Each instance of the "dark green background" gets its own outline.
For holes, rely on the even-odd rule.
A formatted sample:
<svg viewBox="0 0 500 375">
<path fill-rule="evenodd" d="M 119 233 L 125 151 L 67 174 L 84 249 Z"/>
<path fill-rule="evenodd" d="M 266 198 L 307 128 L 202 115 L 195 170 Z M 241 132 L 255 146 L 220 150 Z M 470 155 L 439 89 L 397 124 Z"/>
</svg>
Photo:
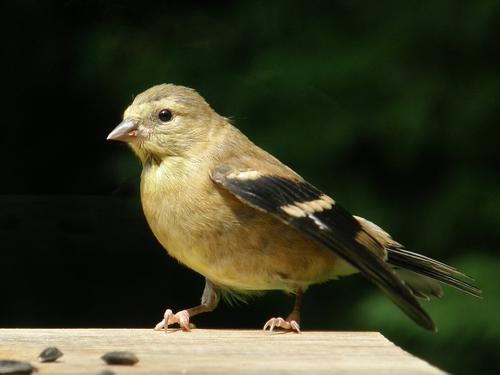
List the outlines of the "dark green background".
<svg viewBox="0 0 500 375">
<path fill-rule="evenodd" d="M 310 288 L 304 299 L 303 329 L 378 330 L 400 346 L 442 368 L 455 373 L 492 373 L 500 370 L 500 263 L 499 248 L 500 202 L 499 153 L 500 129 L 500 1 L 322 1 L 187 2 L 73 1 L 61 2 L 16 1 L 2 4 L 2 70 L 0 222 L 0 280 L 1 286 L 0 327 L 153 327 L 167 306 L 178 309 L 198 303 L 204 280 L 168 257 L 147 228 L 138 199 L 139 163 L 124 144 L 104 142 L 107 134 L 120 120 L 121 113 L 136 94 L 156 83 L 169 82 L 195 87 L 219 113 L 228 117 L 252 139 L 351 210 L 381 225 L 408 248 L 445 261 L 470 273 L 485 293 L 482 301 L 447 288 L 442 300 L 424 304 L 440 328 L 439 334 L 424 333 L 375 288 L 360 276 Z M 276 291 L 242 306 L 220 306 L 215 312 L 193 319 L 200 327 L 260 327 L 270 316 L 287 314 L 292 299 Z"/>
</svg>

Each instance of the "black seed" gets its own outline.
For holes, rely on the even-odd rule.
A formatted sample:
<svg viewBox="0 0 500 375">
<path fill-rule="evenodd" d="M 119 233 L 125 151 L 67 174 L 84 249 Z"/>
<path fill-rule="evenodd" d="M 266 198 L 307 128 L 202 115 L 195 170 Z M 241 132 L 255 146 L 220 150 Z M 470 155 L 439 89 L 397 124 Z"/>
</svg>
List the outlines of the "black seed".
<svg viewBox="0 0 500 375">
<path fill-rule="evenodd" d="M 26 362 L 11 360 L 0 360 L 0 374 L 5 375 L 3 374 L 16 375 L 28 375 L 37 370 L 30 363 Z"/>
<path fill-rule="evenodd" d="M 56 347 L 47 347 L 47 348 L 43 350 L 40 354 L 38 358 L 40 362 L 53 362 L 57 360 L 59 358 L 63 356 L 63 353 Z"/>
<path fill-rule="evenodd" d="M 115 374 L 112 370 L 106 369 L 98 373 L 98 375 L 115 375 Z"/>
<path fill-rule="evenodd" d="M 124 351 L 116 351 L 112 352 L 109 352 L 105 354 L 101 357 L 107 364 L 124 365 L 133 365 L 139 361 L 139 360 L 136 355 L 130 352 Z"/>
</svg>

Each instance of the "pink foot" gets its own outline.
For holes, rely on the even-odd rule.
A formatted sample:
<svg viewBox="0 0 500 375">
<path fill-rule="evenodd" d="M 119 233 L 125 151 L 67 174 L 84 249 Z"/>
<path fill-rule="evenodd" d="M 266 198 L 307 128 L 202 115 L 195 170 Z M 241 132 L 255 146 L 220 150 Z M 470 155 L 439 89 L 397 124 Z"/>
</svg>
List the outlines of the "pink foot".
<svg viewBox="0 0 500 375">
<path fill-rule="evenodd" d="M 300 327 L 297 321 L 293 320 L 284 320 L 283 318 L 279 317 L 277 318 L 272 318 L 268 320 L 265 324 L 263 328 L 263 330 L 270 329 L 268 330 L 272 333 L 275 328 L 280 328 L 284 330 L 300 333 Z"/>
<path fill-rule="evenodd" d="M 155 326 L 153 330 L 160 330 L 164 329 L 165 333 L 167 333 L 168 326 L 172 324 L 179 324 L 179 325 L 183 331 L 190 331 L 194 326 L 189 322 L 190 317 L 187 310 L 182 310 L 174 314 L 171 309 L 167 309 L 164 314 L 164 319 Z"/>
</svg>

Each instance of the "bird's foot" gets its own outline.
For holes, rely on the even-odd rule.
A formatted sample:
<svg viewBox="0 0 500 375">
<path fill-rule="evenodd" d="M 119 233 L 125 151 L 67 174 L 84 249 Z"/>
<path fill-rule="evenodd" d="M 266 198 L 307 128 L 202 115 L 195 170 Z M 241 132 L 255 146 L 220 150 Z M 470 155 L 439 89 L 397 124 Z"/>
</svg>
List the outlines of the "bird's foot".
<svg viewBox="0 0 500 375">
<path fill-rule="evenodd" d="M 284 330 L 293 332 L 300 333 L 300 327 L 297 321 L 292 319 L 288 319 L 286 320 L 280 317 L 276 318 L 272 318 L 268 320 L 265 324 L 263 328 L 263 330 L 265 330 L 269 329 L 271 333 L 275 328 L 279 328 Z"/>
<path fill-rule="evenodd" d="M 167 334 L 168 326 L 172 324 L 179 324 L 180 328 L 184 331 L 189 331 L 195 326 L 189 322 L 190 316 L 188 310 L 182 310 L 174 314 L 171 309 L 167 309 L 164 314 L 164 319 L 155 326 L 154 330 L 160 330 L 164 329 Z"/>
</svg>

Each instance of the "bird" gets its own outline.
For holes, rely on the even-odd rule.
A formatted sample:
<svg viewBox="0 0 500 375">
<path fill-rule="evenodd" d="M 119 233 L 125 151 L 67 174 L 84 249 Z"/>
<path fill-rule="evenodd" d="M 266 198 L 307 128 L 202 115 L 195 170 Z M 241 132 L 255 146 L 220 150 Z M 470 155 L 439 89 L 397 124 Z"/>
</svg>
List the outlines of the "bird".
<svg viewBox="0 0 500 375">
<path fill-rule="evenodd" d="M 301 333 L 301 297 L 311 285 L 359 273 L 375 284 L 410 318 L 424 329 L 437 331 L 436 325 L 417 299 L 441 298 L 443 292 L 440 282 L 480 298 L 482 291 L 470 283 L 470 277 L 450 265 L 408 250 L 377 225 L 348 211 L 333 198 L 323 192 L 273 156 L 256 145 L 225 117 L 218 114 L 195 89 L 172 84 L 158 84 L 136 96 L 124 112 L 122 122 L 108 134 L 107 139 L 127 143 L 142 163 L 140 194 L 145 217 L 153 234 L 172 258 L 205 277 L 205 285 L 200 304 L 174 313 L 169 307 L 154 329 L 167 331 L 170 326 L 177 324 L 184 332 L 192 329 L 191 317 L 214 310 L 222 297 L 246 300 L 249 296 L 271 290 L 280 290 L 296 296 L 293 308 L 288 317 L 273 317 L 265 322 L 263 329 Z"/>
</svg>

